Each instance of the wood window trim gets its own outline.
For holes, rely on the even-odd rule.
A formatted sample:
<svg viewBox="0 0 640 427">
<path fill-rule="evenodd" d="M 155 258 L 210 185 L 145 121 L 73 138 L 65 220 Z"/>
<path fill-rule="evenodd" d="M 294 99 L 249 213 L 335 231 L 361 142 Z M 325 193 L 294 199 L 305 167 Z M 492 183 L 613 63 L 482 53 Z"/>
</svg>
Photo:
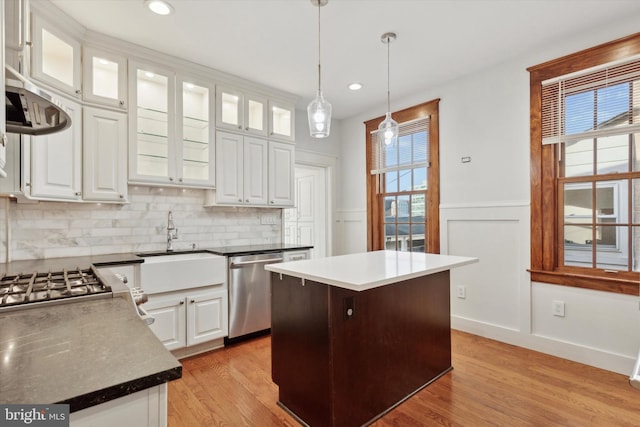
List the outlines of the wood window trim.
<svg viewBox="0 0 640 427">
<path fill-rule="evenodd" d="M 431 165 L 427 170 L 427 176 L 428 188 L 426 202 L 426 231 L 425 252 L 440 253 L 439 218 L 440 191 L 439 178 L 439 98 L 392 113 L 392 117 L 398 124 L 430 115 L 429 140 L 429 157 Z M 381 116 L 364 122 L 366 135 L 366 172 L 367 214 L 367 250 L 371 251 L 384 249 L 384 244 L 381 235 L 381 225 L 384 221 L 380 214 L 381 210 L 376 204 L 377 177 L 370 173 L 371 168 L 372 154 L 371 132 L 376 130 L 379 124 L 385 117 Z"/>
<path fill-rule="evenodd" d="M 557 167 L 557 150 L 554 145 L 542 145 L 541 106 L 541 83 L 546 80 L 640 54 L 640 32 L 631 35 L 528 68 L 530 75 L 530 124 L 531 230 L 531 280 L 541 282 L 638 296 L 640 274 L 633 278 L 627 277 L 615 277 L 615 273 L 594 270 L 588 274 L 568 267 L 558 268 L 558 261 L 559 226 L 557 217 L 558 207 L 558 192 L 556 187 Z"/>
</svg>

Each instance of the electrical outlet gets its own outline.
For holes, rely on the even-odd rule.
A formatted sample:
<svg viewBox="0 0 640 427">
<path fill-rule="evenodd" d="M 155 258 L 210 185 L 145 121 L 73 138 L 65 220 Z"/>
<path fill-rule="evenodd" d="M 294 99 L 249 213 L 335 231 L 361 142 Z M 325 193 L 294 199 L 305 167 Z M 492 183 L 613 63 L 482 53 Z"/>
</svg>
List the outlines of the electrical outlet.
<svg viewBox="0 0 640 427">
<path fill-rule="evenodd" d="M 466 297 L 466 287 L 463 285 L 458 285 L 457 288 L 457 297 L 461 299 L 465 299 Z"/>
<path fill-rule="evenodd" d="M 565 316 L 565 305 L 564 301 L 557 300 L 553 300 L 552 303 L 552 311 L 554 316 L 563 317 Z"/>
</svg>

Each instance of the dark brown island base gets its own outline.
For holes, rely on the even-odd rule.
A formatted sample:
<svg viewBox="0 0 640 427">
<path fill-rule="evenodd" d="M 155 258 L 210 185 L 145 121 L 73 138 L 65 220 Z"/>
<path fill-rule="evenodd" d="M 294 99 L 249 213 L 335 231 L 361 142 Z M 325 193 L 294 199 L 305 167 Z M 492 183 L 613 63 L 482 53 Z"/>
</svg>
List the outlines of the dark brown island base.
<svg viewBox="0 0 640 427">
<path fill-rule="evenodd" d="M 272 379 L 279 387 L 279 404 L 305 425 L 347 427 L 369 424 L 451 369 L 450 306 L 449 269 L 478 261 L 474 258 L 389 251 L 373 252 L 271 265 L 266 268 L 272 271 Z"/>
</svg>

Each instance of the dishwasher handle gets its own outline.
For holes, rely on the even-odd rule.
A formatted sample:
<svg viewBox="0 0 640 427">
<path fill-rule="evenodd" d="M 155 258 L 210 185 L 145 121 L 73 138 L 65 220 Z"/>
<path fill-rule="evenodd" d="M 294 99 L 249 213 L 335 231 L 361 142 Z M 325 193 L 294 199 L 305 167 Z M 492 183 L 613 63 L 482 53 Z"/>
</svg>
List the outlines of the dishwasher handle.
<svg viewBox="0 0 640 427">
<path fill-rule="evenodd" d="M 245 261 L 233 262 L 230 264 L 230 268 L 240 268 L 244 266 L 250 265 L 261 264 L 274 263 L 278 263 L 283 261 L 283 258 L 269 258 L 271 259 L 257 260 Z"/>
</svg>

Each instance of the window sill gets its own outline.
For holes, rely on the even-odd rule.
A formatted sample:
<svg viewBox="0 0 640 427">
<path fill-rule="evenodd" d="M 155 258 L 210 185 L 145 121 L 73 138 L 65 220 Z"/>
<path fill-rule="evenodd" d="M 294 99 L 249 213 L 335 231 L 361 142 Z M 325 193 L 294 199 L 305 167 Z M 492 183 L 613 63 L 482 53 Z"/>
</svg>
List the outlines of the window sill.
<svg viewBox="0 0 640 427">
<path fill-rule="evenodd" d="M 615 293 L 637 296 L 639 295 L 640 286 L 638 280 L 634 280 L 600 276 L 590 276 L 573 273 L 553 271 L 530 270 L 531 276 L 531 281 L 561 285 Z"/>
</svg>

